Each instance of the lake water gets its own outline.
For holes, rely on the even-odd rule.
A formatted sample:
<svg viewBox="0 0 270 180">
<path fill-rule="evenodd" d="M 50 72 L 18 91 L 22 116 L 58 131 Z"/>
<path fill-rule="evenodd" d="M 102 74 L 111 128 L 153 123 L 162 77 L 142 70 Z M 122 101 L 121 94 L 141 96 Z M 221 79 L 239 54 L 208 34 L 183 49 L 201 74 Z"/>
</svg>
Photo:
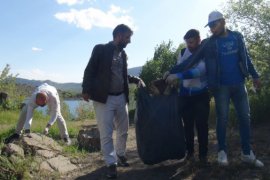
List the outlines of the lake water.
<svg viewBox="0 0 270 180">
<path fill-rule="evenodd" d="M 83 103 L 83 101 L 79 100 L 65 100 L 63 101 L 67 104 L 72 115 L 76 116 L 76 109 L 79 107 L 80 103 Z"/>
<path fill-rule="evenodd" d="M 81 100 L 64 100 L 64 101 L 68 106 L 71 114 L 75 117 L 77 116 L 76 111 L 78 107 L 82 105 L 85 106 L 92 106 L 92 101 L 88 102 Z M 43 107 L 38 107 L 37 110 L 41 111 L 45 114 L 46 114 L 47 108 L 47 106 Z"/>
</svg>

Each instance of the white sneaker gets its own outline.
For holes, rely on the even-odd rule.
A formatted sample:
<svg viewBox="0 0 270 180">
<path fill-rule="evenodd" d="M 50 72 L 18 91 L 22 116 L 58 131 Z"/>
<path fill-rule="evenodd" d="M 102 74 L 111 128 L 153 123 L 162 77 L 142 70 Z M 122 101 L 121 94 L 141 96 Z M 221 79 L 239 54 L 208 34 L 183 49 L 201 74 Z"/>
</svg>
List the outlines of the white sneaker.
<svg viewBox="0 0 270 180">
<path fill-rule="evenodd" d="M 228 166 L 229 163 L 228 162 L 227 155 L 224 150 L 222 150 L 218 152 L 218 160 L 217 158 L 219 165 L 224 166 Z"/>
<path fill-rule="evenodd" d="M 258 168 L 264 167 L 263 161 L 262 163 L 260 160 L 256 159 L 256 157 L 253 152 L 252 150 L 251 150 L 249 155 L 243 155 L 245 154 L 241 153 L 241 160 L 246 163 L 248 163 L 254 165 L 256 166 L 254 167 L 260 167 Z"/>
</svg>

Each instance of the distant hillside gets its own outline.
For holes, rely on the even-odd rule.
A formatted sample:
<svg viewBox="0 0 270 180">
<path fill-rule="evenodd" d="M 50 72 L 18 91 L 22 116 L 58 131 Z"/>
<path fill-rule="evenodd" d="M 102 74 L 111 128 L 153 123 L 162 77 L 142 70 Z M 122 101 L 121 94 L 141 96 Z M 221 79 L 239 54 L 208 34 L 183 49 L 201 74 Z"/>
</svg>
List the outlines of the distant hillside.
<svg viewBox="0 0 270 180">
<path fill-rule="evenodd" d="M 29 85 L 33 87 L 36 87 L 42 84 L 43 83 L 48 83 L 48 84 L 53 86 L 63 91 L 69 91 L 77 93 L 80 93 L 81 91 L 81 83 L 59 83 L 48 80 L 43 81 L 39 80 L 30 80 L 21 78 L 17 78 L 16 81 L 17 84 L 22 84 Z"/>
<path fill-rule="evenodd" d="M 55 87 L 60 90 L 65 91 L 69 91 L 77 93 L 81 93 L 82 89 L 81 87 L 81 83 L 60 83 L 54 82 L 50 80 L 40 81 L 42 80 L 30 80 L 21 78 L 17 78 L 16 81 L 17 84 L 27 85 L 29 86 L 36 87 L 43 83 L 47 83 Z M 135 76 L 139 76 L 139 75 L 141 71 L 142 67 L 136 67 L 128 69 L 128 73 L 131 75 Z"/>
<path fill-rule="evenodd" d="M 141 72 L 142 68 L 142 66 L 139 67 L 129 68 L 128 71 L 129 74 L 135 76 L 139 76 Z"/>
</svg>

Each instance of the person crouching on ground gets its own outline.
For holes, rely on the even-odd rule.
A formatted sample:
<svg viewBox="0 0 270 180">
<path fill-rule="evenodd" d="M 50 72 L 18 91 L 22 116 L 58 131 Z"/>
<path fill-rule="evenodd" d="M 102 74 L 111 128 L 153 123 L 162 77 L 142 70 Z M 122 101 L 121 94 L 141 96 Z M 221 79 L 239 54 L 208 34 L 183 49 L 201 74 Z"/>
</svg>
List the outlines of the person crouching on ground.
<svg viewBox="0 0 270 180">
<path fill-rule="evenodd" d="M 25 133 L 30 133 L 30 128 L 32 123 L 33 113 L 34 111 L 38 106 L 43 107 L 47 105 L 48 105 L 49 112 L 51 116 L 50 120 L 47 124 L 44 130 L 44 134 L 47 135 L 49 132 L 50 127 L 57 121 L 57 122 L 61 137 L 65 142 L 68 145 L 72 144 L 71 143 L 67 129 L 66 123 L 61 113 L 60 102 L 59 96 L 57 91 L 55 87 L 51 86 L 46 83 L 44 83 L 37 87 L 36 89 L 30 98 L 30 99 L 26 100 L 26 101 L 22 108 L 17 125 L 16 129 L 14 134 L 5 139 L 5 143 L 7 144 L 12 142 L 15 140 L 19 139 L 23 129 Z"/>
</svg>

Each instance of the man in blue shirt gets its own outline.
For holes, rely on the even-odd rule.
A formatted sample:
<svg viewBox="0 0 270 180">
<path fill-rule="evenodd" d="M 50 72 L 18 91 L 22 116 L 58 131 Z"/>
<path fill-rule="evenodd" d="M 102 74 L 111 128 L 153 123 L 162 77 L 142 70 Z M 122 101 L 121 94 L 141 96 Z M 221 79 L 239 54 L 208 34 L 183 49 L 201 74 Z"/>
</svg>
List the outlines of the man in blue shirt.
<svg viewBox="0 0 270 180">
<path fill-rule="evenodd" d="M 250 145 L 250 110 L 247 91 L 245 85 L 245 78 L 251 75 L 253 80 L 253 84 L 255 88 L 259 88 L 260 85 L 259 76 L 254 67 L 249 56 L 241 33 L 227 29 L 225 25 L 225 20 L 222 14 L 218 11 L 214 11 L 209 14 L 208 25 L 213 35 L 202 42 L 199 49 L 189 58 L 184 62 L 174 67 L 170 70 L 170 74 L 174 74 L 189 69 L 203 58 L 205 62 L 206 68 L 208 88 L 212 91 L 215 101 L 217 120 L 216 130 L 218 143 L 218 164 L 226 166 L 229 164 L 227 156 L 226 135 L 226 128 L 228 119 L 230 99 L 232 100 L 238 117 L 242 151 L 241 156 L 241 161 L 252 164 L 258 167 L 263 167 L 264 165 L 260 160 L 256 159 Z"/>
</svg>

